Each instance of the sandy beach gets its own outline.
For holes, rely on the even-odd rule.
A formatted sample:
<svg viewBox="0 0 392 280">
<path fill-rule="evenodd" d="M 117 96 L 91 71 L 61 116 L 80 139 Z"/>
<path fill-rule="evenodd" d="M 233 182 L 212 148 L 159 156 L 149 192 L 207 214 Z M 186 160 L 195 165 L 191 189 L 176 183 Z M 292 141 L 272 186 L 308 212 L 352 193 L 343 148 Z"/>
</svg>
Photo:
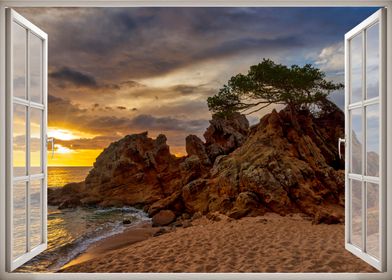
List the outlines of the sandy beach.
<svg viewBox="0 0 392 280">
<path fill-rule="evenodd" d="M 153 228 L 146 223 L 141 226 L 103 240 L 89 248 L 86 252 L 63 267 L 61 272 L 377 272 L 373 268 L 344 249 L 344 224 L 330 225 L 322 224 L 314 225 L 310 220 L 299 215 L 293 215 L 284 217 L 274 214 L 267 214 L 261 217 L 248 217 L 237 220 L 230 219 L 225 216 L 217 215 L 212 219 L 208 219 L 204 216 L 192 221 L 192 226 L 184 228 L 175 228 L 169 232 L 158 236 L 154 236 L 160 228 Z"/>
</svg>

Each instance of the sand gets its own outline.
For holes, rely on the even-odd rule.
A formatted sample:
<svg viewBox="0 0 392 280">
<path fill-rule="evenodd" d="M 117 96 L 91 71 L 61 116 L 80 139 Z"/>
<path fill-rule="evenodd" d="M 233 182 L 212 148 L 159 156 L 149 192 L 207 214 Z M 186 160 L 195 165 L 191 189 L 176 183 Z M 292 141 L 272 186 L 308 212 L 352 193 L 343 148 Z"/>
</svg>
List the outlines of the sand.
<svg viewBox="0 0 392 280">
<path fill-rule="evenodd" d="M 268 214 L 262 217 L 248 217 L 237 220 L 223 218 L 219 221 L 210 221 L 205 216 L 192 222 L 192 226 L 185 228 L 177 228 L 170 232 L 156 237 L 148 237 L 154 234 L 150 231 L 146 233 L 144 241 L 134 242 L 135 238 L 130 231 L 103 241 L 65 267 L 61 272 L 376 272 L 376 270 L 344 249 L 344 225 L 327 225 L 323 224 L 315 225 L 309 220 L 298 215 L 282 217 L 275 214 Z M 143 230 L 153 230 L 146 225 Z"/>
<path fill-rule="evenodd" d="M 150 225 L 152 224 L 148 222 L 144 222 L 135 227 L 133 226 L 123 232 L 109 237 L 101 240 L 91 245 L 86 251 L 69 262 L 60 269 L 64 269 L 70 266 L 77 264 L 83 263 L 89 260 L 101 257 L 102 255 L 131 245 L 138 242 L 151 238 L 155 233 L 159 231 L 159 228 L 155 228 Z"/>
</svg>

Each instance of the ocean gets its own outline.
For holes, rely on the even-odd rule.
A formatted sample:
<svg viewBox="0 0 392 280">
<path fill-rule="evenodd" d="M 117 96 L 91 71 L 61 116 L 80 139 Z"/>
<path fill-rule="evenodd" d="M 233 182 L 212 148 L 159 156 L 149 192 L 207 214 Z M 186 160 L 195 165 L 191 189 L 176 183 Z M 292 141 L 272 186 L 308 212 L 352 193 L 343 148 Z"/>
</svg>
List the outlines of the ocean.
<svg viewBox="0 0 392 280">
<path fill-rule="evenodd" d="M 123 232 L 128 227 L 133 226 L 143 221 L 149 220 L 148 215 L 141 210 L 132 207 L 112 208 L 86 208 L 66 209 L 60 210 L 56 207 L 48 206 L 48 249 L 18 269 L 17 272 L 53 272 L 57 270 L 88 248 L 93 243 L 99 240 L 115 234 Z M 48 167 L 48 187 L 60 187 L 68 183 L 83 181 L 91 167 Z M 124 219 L 132 220 L 130 225 L 122 224 Z"/>
<path fill-rule="evenodd" d="M 84 180 L 88 173 L 92 168 L 93 167 L 80 166 L 82 167 L 59 167 L 55 166 L 57 167 L 48 167 L 48 187 L 61 187 L 68 183 L 73 182 L 79 182 Z"/>
</svg>

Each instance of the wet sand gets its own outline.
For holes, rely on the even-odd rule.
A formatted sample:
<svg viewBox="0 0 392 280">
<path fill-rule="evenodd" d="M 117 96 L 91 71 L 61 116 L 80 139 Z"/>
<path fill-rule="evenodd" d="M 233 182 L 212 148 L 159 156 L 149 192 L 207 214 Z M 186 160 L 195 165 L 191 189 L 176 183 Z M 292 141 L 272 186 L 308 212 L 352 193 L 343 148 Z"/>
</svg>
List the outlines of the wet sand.
<svg viewBox="0 0 392 280">
<path fill-rule="evenodd" d="M 315 225 L 309 220 L 298 215 L 282 217 L 275 214 L 268 214 L 262 217 L 248 217 L 237 220 L 232 220 L 221 214 L 215 222 L 204 217 L 192 221 L 192 226 L 185 228 L 176 228 L 170 232 L 159 236 L 152 237 L 158 229 L 145 224 L 143 227 L 136 228 L 100 241 L 64 267 L 61 272 L 376 272 L 376 270 L 344 249 L 344 224 L 328 225 L 323 224 Z"/>
<path fill-rule="evenodd" d="M 91 245 L 86 251 L 69 262 L 60 269 L 62 270 L 70 266 L 71 266 L 85 262 L 92 259 L 99 258 L 103 255 L 115 250 L 123 248 L 152 237 L 160 228 L 153 228 L 150 222 L 144 222 L 135 227 L 131 227 L 123 232 L 109 237 L 101 240 Z"/>
</svg>

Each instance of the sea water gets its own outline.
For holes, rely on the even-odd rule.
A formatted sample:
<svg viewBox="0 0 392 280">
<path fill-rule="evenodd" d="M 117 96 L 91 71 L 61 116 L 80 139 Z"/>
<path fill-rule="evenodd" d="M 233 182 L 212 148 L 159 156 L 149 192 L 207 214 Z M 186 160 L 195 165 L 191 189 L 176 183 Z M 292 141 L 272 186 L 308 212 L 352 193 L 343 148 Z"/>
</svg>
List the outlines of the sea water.
<svg viewBox="0 0 392 280">
<path fill-rule="evenodd" d="M 75 257 L 86 250 L 91 244 L 99 240 L 124 231 L 130 225 L 124 225 L 122 221 L 126 219 L 131 221 L 131 226 L 149 219 L 146 213 L 141 210 L 132 207 L 110 208 L 87 208 L 65 209 L 60 210 L 52 206 L 48 206 L 48 248 L 42 253 L 28 262 L 17 270 L 19 272 L 54 272 Z M 81 167 L 48 167 L 48 183 L 49 187 L 58 187 L 68 183 L 82 181 L 85 177 L 91 168 Z"/>
</svg>

